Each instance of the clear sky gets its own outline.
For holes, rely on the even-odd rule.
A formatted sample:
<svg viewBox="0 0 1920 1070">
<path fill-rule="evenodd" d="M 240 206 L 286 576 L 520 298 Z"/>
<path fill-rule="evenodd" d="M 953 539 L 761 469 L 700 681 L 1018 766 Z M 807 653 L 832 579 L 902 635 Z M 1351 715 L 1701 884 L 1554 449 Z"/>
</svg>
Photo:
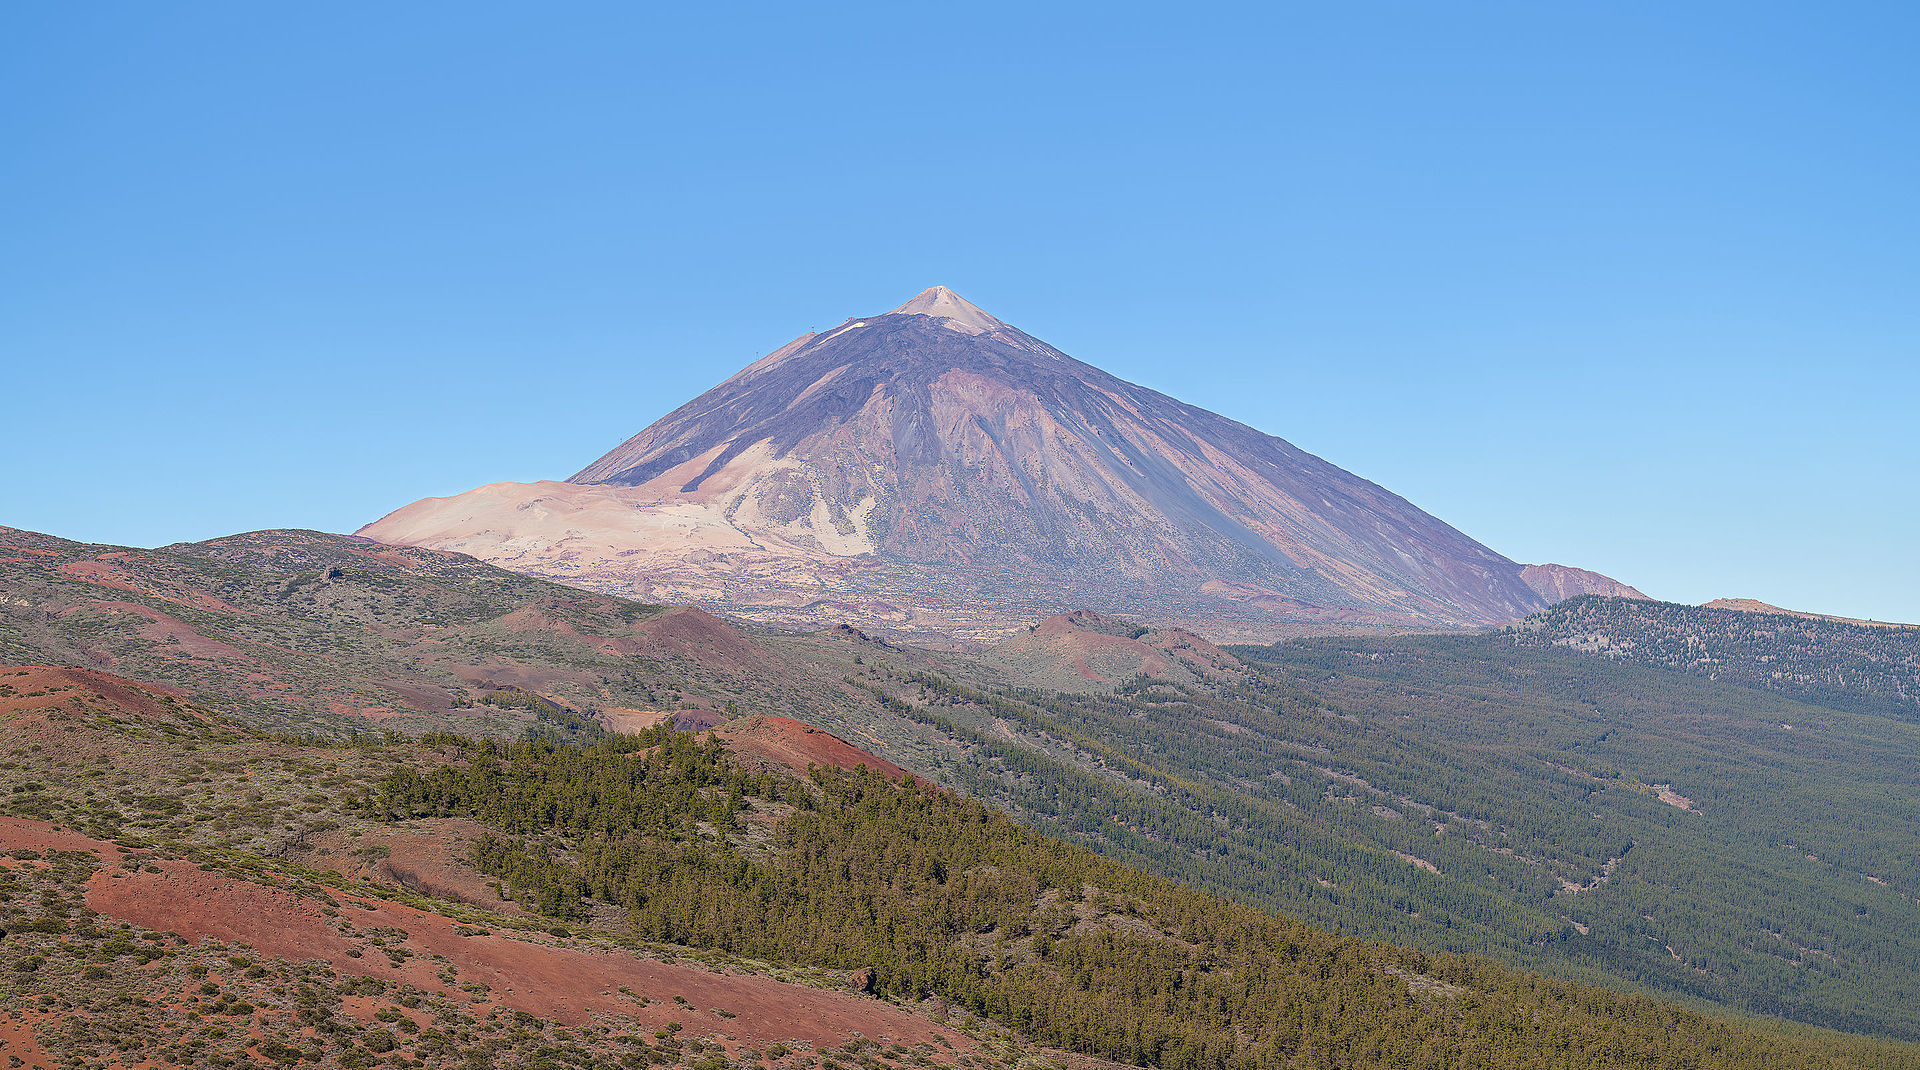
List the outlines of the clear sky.
<svg viewBox="0 0 1920 1070">
<path fill-rule="evenodd" d="M 937 282 L 1087 362 L 1278 435 L 1391 489 L 1511 558 L 1593 567 L 1674 601 L 1736 595 L 1842 614 L 1920 621 L 1920 4 L 1413 3 L 1222 6 L 667 4 L 5 4 L 0 25 L 0 522 L 73 538 L 147 545 L 273 526 L 347 531 L 409 501 L 502 480 L 563 478 L 657 417 L 802 331 L 885 310 Z"/>
</svg>

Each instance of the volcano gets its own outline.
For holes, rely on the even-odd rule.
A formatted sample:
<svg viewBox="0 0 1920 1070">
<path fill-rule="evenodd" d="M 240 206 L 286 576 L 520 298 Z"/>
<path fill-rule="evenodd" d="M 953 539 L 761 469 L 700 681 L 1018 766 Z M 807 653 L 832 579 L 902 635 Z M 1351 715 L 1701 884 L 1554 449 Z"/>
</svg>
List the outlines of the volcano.
<svg viewBox="0 0 1920 1070">
<path fill-rule="evenodd" d="M 375 540 L 464 552 L 502 566 L 644 601 L 699 603 L 748 620 L 793 626 L 854 622 L 884 631 L 986 640 L 1060 610 L 1084 608 L 1184 623 L 1205 634 L 1244 636 L 1309 623 L 1463 628 L 1513 620 L 1548 604 L 1511 561 L 1383 488 L 1258 430 L 1108 374 L 1008 325 L 943 286 L 931 288 L 896 309 L 797 338 L 661 419 L 564 481 L 495 484 L 406 506 L 358 532 Z"/>
</svg>

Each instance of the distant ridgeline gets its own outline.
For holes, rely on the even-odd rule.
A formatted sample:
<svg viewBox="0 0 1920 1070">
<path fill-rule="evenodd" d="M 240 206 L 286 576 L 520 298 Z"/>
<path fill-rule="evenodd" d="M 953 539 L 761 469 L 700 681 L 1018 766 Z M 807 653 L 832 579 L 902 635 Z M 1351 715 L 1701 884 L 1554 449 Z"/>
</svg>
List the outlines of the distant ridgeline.
<svg viewBox="0 0 1920 1070">
<path fill-rule="evenodd" d="M 1680 670 L 1770 691 L 1837 709 L 1894 713 L 1910 719 L 1920 715 L 1920 628 L 1583 595 L 1507 628 L 1518 644 L 1536 648 L 1555 646 L 1615 660 Z"/>
</svg>

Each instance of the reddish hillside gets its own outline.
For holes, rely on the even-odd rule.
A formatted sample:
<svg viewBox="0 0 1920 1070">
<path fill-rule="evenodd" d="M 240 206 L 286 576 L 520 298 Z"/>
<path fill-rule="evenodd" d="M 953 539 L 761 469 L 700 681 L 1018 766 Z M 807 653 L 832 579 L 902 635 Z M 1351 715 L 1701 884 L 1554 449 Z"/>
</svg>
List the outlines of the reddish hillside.
<svg viewBox="0 0 1920 1070">
<path fill-rule="evenodd" d="M 877 1045 L 930 1067 L 1000 1060 L 1003 1051 L 947 1022 L 860 993 L 855 979 L 816 970 L 784 971 L 780 980 L 744 966 L 709 966 L 685 948 L 632 951 L 622 916 L 560 928 L 499 899 L 497 883 L 473 867 L 473 841 L 490 830 L 458 817 L 368 823 L 330 797 L 342 783 L 372 784 L 397 762 L 435 762 L 441 753 L 399 747 L 314 747 L 240 731 L 171 694 L 93 670 L 0 666 L 0 748 L 22 758 L 11 801 L 76 821 L 0 814 L 0 891 L 11 903 L 1 1039 L 17 1070 L 79 1065 L 116 1043 L 124 1066 L 210 1061 L 212 1065 L 460 1066 L 483 1054 L 499 1065 L 532 1065 L 538 1053 L 572 1045 L 639 1058 L 625 1065 L 710 1066 L 715 1059 L 772 1070 L 813 1070 L 828 1056 L 864 1066 L 858 1052 Z M 860 764 L 897 776 L 901 771 L 826 734 L 785 719 L 756 718 L 739 726 L 742 749 L 789 763 Z M 1089 1065 L 1091 1061 L 1023 1045 L 1023 1064 Z M 108 815 L 85 784 L 116 789 L 129 813 Z M 147 814 L 178 818 L 163 838 L 140 835 Z M 73 825 L 97 821 L 124 832 L 121 845 Z M 68 770 L 102 771 L 74 784 Z"/>
<path fill-rule="evenodd" d="M 56 708 L 88 713 L 111 711 L 153 718 L 172 718 L 180 714 L 184 697 L 167 688 L 142 684 L 102 671 L 81 668 L 36 666 L 0 666 L 0 717 L 9 718 L 30 711 L 38 717 Z"/>
<path fill-rule="evenodd" d="M 641 605 L 507 572 L 457 554 L 310 532 L 275 530 L 147 551 L 78 543 L 0 527 L 0 649 L 19 662 L 89 666 L 166 688 L 259 727 L 302 731 L 364 729 L 369 721 L 410 735 L 439 728 L 474 734 L 516 733 L 537 713 L 599 709 L 686 711 L 686 723 L 718 723 L 733 704 L 781 712 L 865 708 L 871 700 L 826 672 L 700 609 Z"/>
<path fill-rule="evenodd" d="M 1088 690 L 1145 676 L 1187 684 L 1201 678 L 1236 677 L 1245 671 L 1240 662 L 1202 637 L 1178 628 L 1151 629 L 1081 609 L 1051 617 L 1003 640 L 981 655 L 983 661 L 1006 670 L 1014 682 L 1024 685 L 1065 690 Z"/>
<path fill-rule="evenodd" d="M 378 978 L 384 986 L 400 984 L 455 1000 L 465 1013 L 483 1018 L 497 1006 L 573 1027 L 612 1015 L 634 1031 L 656 1030 L 678 1021 L 689 1036 L 710 1036 L 725 1051 L 784 1042 L 828 1047 L 858 1036 L 909 1045 L 928 1044 L 939 1062 L 971 1055 L 976 1044 L 961 1032 L 883 1002 L 851 992 L 779 982 L 767 977 L 677 964 L 582 942 L 505 929 L 489 931 L 414 907 L 327 887 L 324 898 L 207 871 L 183 861 L 157 861 L 135 868 L 118 865 L 124 852 L 112 844 L 45 822 L 0 816 L 0 853 L 80 852 L 106 863 L 85 884 L 85 905 L 106 919 L 184 938 L 189 944 L 238 945 L 258 957 L 289 962 L 322 962 L 336 976 Z M 157 1051 L 175 1033 L 186 1035 L 198 1025 L 186 1014 L 176 1012 L 150 1024 L 144 1043 Z M 152 977 L 156 990 L 199 983 L 195 977 Z M 272 1008 L 260 1008 L 259 1029 L 276 1025 Z M 34 863 L 11 858 L 0 864 L 11 869 Z"/>
<path fill-rule="evenodd" d="M 787 768 L 803 776 L 814 765 L 838 769 L 851 769 L 862 765 L 891 779 L 912 775 L 903 768 L 856 747 L 825 731 L 791 718 L 755 715 L 725 724 L 715 730 L 738 751 Z"/>
</svg>

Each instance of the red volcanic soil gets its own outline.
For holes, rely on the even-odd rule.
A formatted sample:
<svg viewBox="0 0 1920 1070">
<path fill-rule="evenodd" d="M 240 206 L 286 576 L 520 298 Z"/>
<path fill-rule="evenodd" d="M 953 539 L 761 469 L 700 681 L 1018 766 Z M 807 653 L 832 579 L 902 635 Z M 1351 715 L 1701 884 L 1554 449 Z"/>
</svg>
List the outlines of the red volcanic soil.
<svg viewBox="0 0 1920 1070">
<path fill-rule="evenodd" d="M 204 592 L 163 590 L 152 585 L 140 582 L 112 559 L 125 557 L 125 553 L 105 553 L 94 559 L 67 562 L 56 567 L 56 572 L 94 585 L 152 597 L 178 604 L 216 611 L 238 612 L 237 608 L 221 599 Z"/>
<path fill-rule="evenodd" d="M 435 898 L 462 902 L 507 914 L 524 914 L 517 904 L 501 898 L 495 891 L 496 883 L 474 869 L 470 861 L 474 842 L 491 830 L 471 821 L 458 818 L 426 818 L 400 825 L 361 830 L 357 837 L 338 829 L 311 836 L 309 842 L 290 856 L 299 864 L 322 873 L 330 870 L 377 884 L 403 888 Z"/>
<path fill-rule="evenodd" d="M 324 959 L 339 973 L 398 980 L 453 996 L 428 956 L 442 956 L 463 982 L 487 985 L 487 1001 L 570 1025 L 588 1022 L 594 1014 L 621 1014 L 657 1027 L 674 1018 L 695 1032 L 728 1032 L 755 1042 L 796 1040 L 831 1046 L 856 1030 L 911 1044 L 960 1037 L 889 1005 L 844 992 L 805 988 L 750 975 L 726 974 L 639 958 L 629 953 L 563 947 L 500 934 L 460 936 L 458 922 L 404 905 L 340 895 L 345 917 L 359 930 L 388 928 L 406 931 L 405 946 L 417 953 L 396 968 L 380 953 L 346 954 L 365 945 L 334 930 L 316 902 L 284 891 L 201 871 L 187 862 L 166 862 L 159 873 L 99 873 L 88 887 L 89 908 L 148 928 L 248 945 L 266 955 L 293 960 Z M 643 1009 L 617 992 L 623 986 L 656 1002 Z M 685 996 L 686 1007 L 669 1002 L 673 995 Z M 728 1010 L 738 1017 L 725 1019 L 713 1011 Z"/>
<path fill-rule="evenodd" d="M 134 615 L 148 622 L 140 631 L 149 640 L 174 644 L 187 656 L 211 660 L 230 659 L 254 666 L 259 664 L 255 658 L 226 643 L 204 636 L 185 623 L 161 611 L 136 603 L 122 601 L 103 600 L 65 611 L 76 612 L 82 608 L 113 610 Z"/>
<path fill-rule="evenodd" d="M 773 666 L 778 660 L 770 651 L 746 637 L 736 628 L 702 610 L 690 607 L 673 607 L 634 626 L 634 636 L 606 636 L 584 633 L 560 614 L 561 607 L 550 601 L 523 606 L 499 618 L 498 625 L 512 630 L 561 634 L 602 653 L 625 655 L 644 654 L 661 657 L 685 656 L 704 666 L 719 666 L 733 669 Z"/>
<path fill-rule="evenodd" d="M 561 616 L 558 607 L 552 599 L 518 608 L 501 617 L 495 622 L 497 626 L 517 632 L 556 633 L 564 636 L 600 653 L 623 655 L 632 655 L 644 648 L 642 643 L 630 637 L 594 635 L 582 632 L 570 621 Z"/>
<path fill-rule="evenodd" d="M 118 860 L 121 852 L 117 846 L 94 839 L 76 831 L 41 821 L 21 818 L 0 816 L 0 852 L 26 848 L 41 851 L 66 851 L 95 852 L 105 861 Z"/>
<path fill-rule="evenodd" d="M 59 709 L 90 713 L 105 704 L 120 713 L 163 719 L 186 718 L 205 720 L 205 716 L 184 703 L 171 705 L 165 699 L 181 700 L 185 697 L 165 687 L 142 684 L 105 672 L 81 668 L 34 666 L 0 666 L 0 718 L 17 727 L 46 726 L 46 714 Z"/>
<path fill-rule="evenodd" d="M 0 1018 L 0 1052 L 20 1061 L 11 1064 L 23 1070 L 47 1070 L 52 1064 L 40 1046 L 34 1027 L 35 1023 L 45 1015 L 27 1013 L 18 1019 Z"/>
<path fill-rule="evenodd" d="M 299 533 L 256 533 L 202 544 L 201 548 L 256 572 L 261 584 L 285 582 L 328 607 L 357 632 L 354 656 L 319 654 L 273 645 L 289 610 L 286 605 L 242 584 L 247 596 L 196 589 L 208 576 L 178 566 L 177 555 L 164 551 L 115 550 L 0 528 L 0 558 L 12 563 L 0 583 L 42 574 L 58 581 L 44 608 L 61 618 L 100 623 L 133 643 L 95 641 L 84 635 L 60 640 L 59 659 L 172 683 L 200 681 L 212 662 L 231 672 L 222 694 L 237 700 L 254 700 L 343 723 L 447 712 L 463 690 L 510 685 L 536 692 L 592 692 L 607 682 L 594 656 L 658 658 L 697 680 L 727 679 L 726 695 L 772 687 L 809 670 L 706 612 L 672 607 L 635 618 L 632 608 L 597 596 L 567 593 L 538 596 L 493 620 L 460 615 L 461 622 L 387 614 L 397 568 L 433 583 L 443 573 L 454 578 L 450 593 L 483 568 L 458 555 Z M 298 569 L 316 552 L 333 561 L 341 552 L 363 557 L 374 572 Z M 705 693 L 680 697 L 687 708 L 713 705 Z M 499 644 L 499 631 L 531 638 L 532 642 Z"/>
<path fill-rule="evenodd" d="M 1028 631 L 1016 633 L 989 650 L 992 656 L 1028 672 L 1074 677 L 1104 683 L 1141 674 L 1160 678 L 1198 672 L 1238 672 L 1239 662 L 1202 637 L 1178 628 L 1155 629 L 1135 636 L 1132 624 L 1082 610 L 1051 616 Z"/>
<path fill-rule="evenodd" d="M 1071 659 L 1076 673 L 1084 678 L 1106 681 L 1088 667 L 1086 659 L 1090 655 L 1101 653 L 1123 653 L 1137 659 L 1138 671 L 1153 675 L 1164 675 L 1168 667 L 1165 656 L 1139 639 L 1092 629 L 1098 625 L 1114 623 L 1082 610 L 1048 617 L 1030 634 L 1034 637 L 1030 645 L 1046 649 L 1056 657 Z M 1003 645 L 1012 646 L 1019 642 L 1017 637 Z"/>
<path fill-rule="evenodd" d="M 51 549 L 21 546 L 9 544 L 0 545 L 0 551 L 11 553 L 22 553 L 42 557 L 57 556 L 57 552 Z M 18 529 L 0 528 L 0 531 L 18 531 Z"/>
<path fill-rule="evenodd" d="M 498 932 L 462 936 L 462 923 L 414 907 L 328 890 L 340 907 L 338 919 L 328 916 L 325 901 L 207 871 L 183 861 L 157 862 L 157 872 L 104 867 L 89 882 L 85 904 L 106 917 L 201 942 L 208 939 L 247 945 L 262 955 L 289 960 L 325 960 L 337 974 L 409 983 L 469 1003 L 478 1014 L 496 1005 L 575 1026 L 597 1015 L 621 1015 L 652 1029 L 679 1020 L 691 1034 L 724 1034 L 755 1045 L 790 1040 L 831 1047 L 856 1034 L 883 1041 L 951 1045 L 963 1052 L 975 1048 L 969 1037 L 889 1004 L 842 990 L 807 987 L 749 974 L 725 973 L 638 957 L 630 952 L 573 946 Z M 0 817 L 0 849 L 89 851 L 110 863 L 121 856 L 115 846 L 45 822 Z M 396 965 L 360 934 L 376 929 L 404 931 L 404 940 L 388 937 L 386 947 L 414 952 Z M 484 996 L 463 996 L 457 985 L 478 983 L 489 989 Z M 633 995 L 649 998 L 649 1006 L 639 1006 Z M 440 976 L 451 966 L 454 983 Z"/>
<path fill-rule="evenodd" d="M 907 770 L 850 744 L 827 732 L 794 719 L 776 716 L 754 715 L 722 726 L 716 730 L 736 750 L 788 768 L 804 776 L 811 765 L 849 770 L 863 764 L 870 770 L 894 780 L 911 775 Z"/>
</svg>

